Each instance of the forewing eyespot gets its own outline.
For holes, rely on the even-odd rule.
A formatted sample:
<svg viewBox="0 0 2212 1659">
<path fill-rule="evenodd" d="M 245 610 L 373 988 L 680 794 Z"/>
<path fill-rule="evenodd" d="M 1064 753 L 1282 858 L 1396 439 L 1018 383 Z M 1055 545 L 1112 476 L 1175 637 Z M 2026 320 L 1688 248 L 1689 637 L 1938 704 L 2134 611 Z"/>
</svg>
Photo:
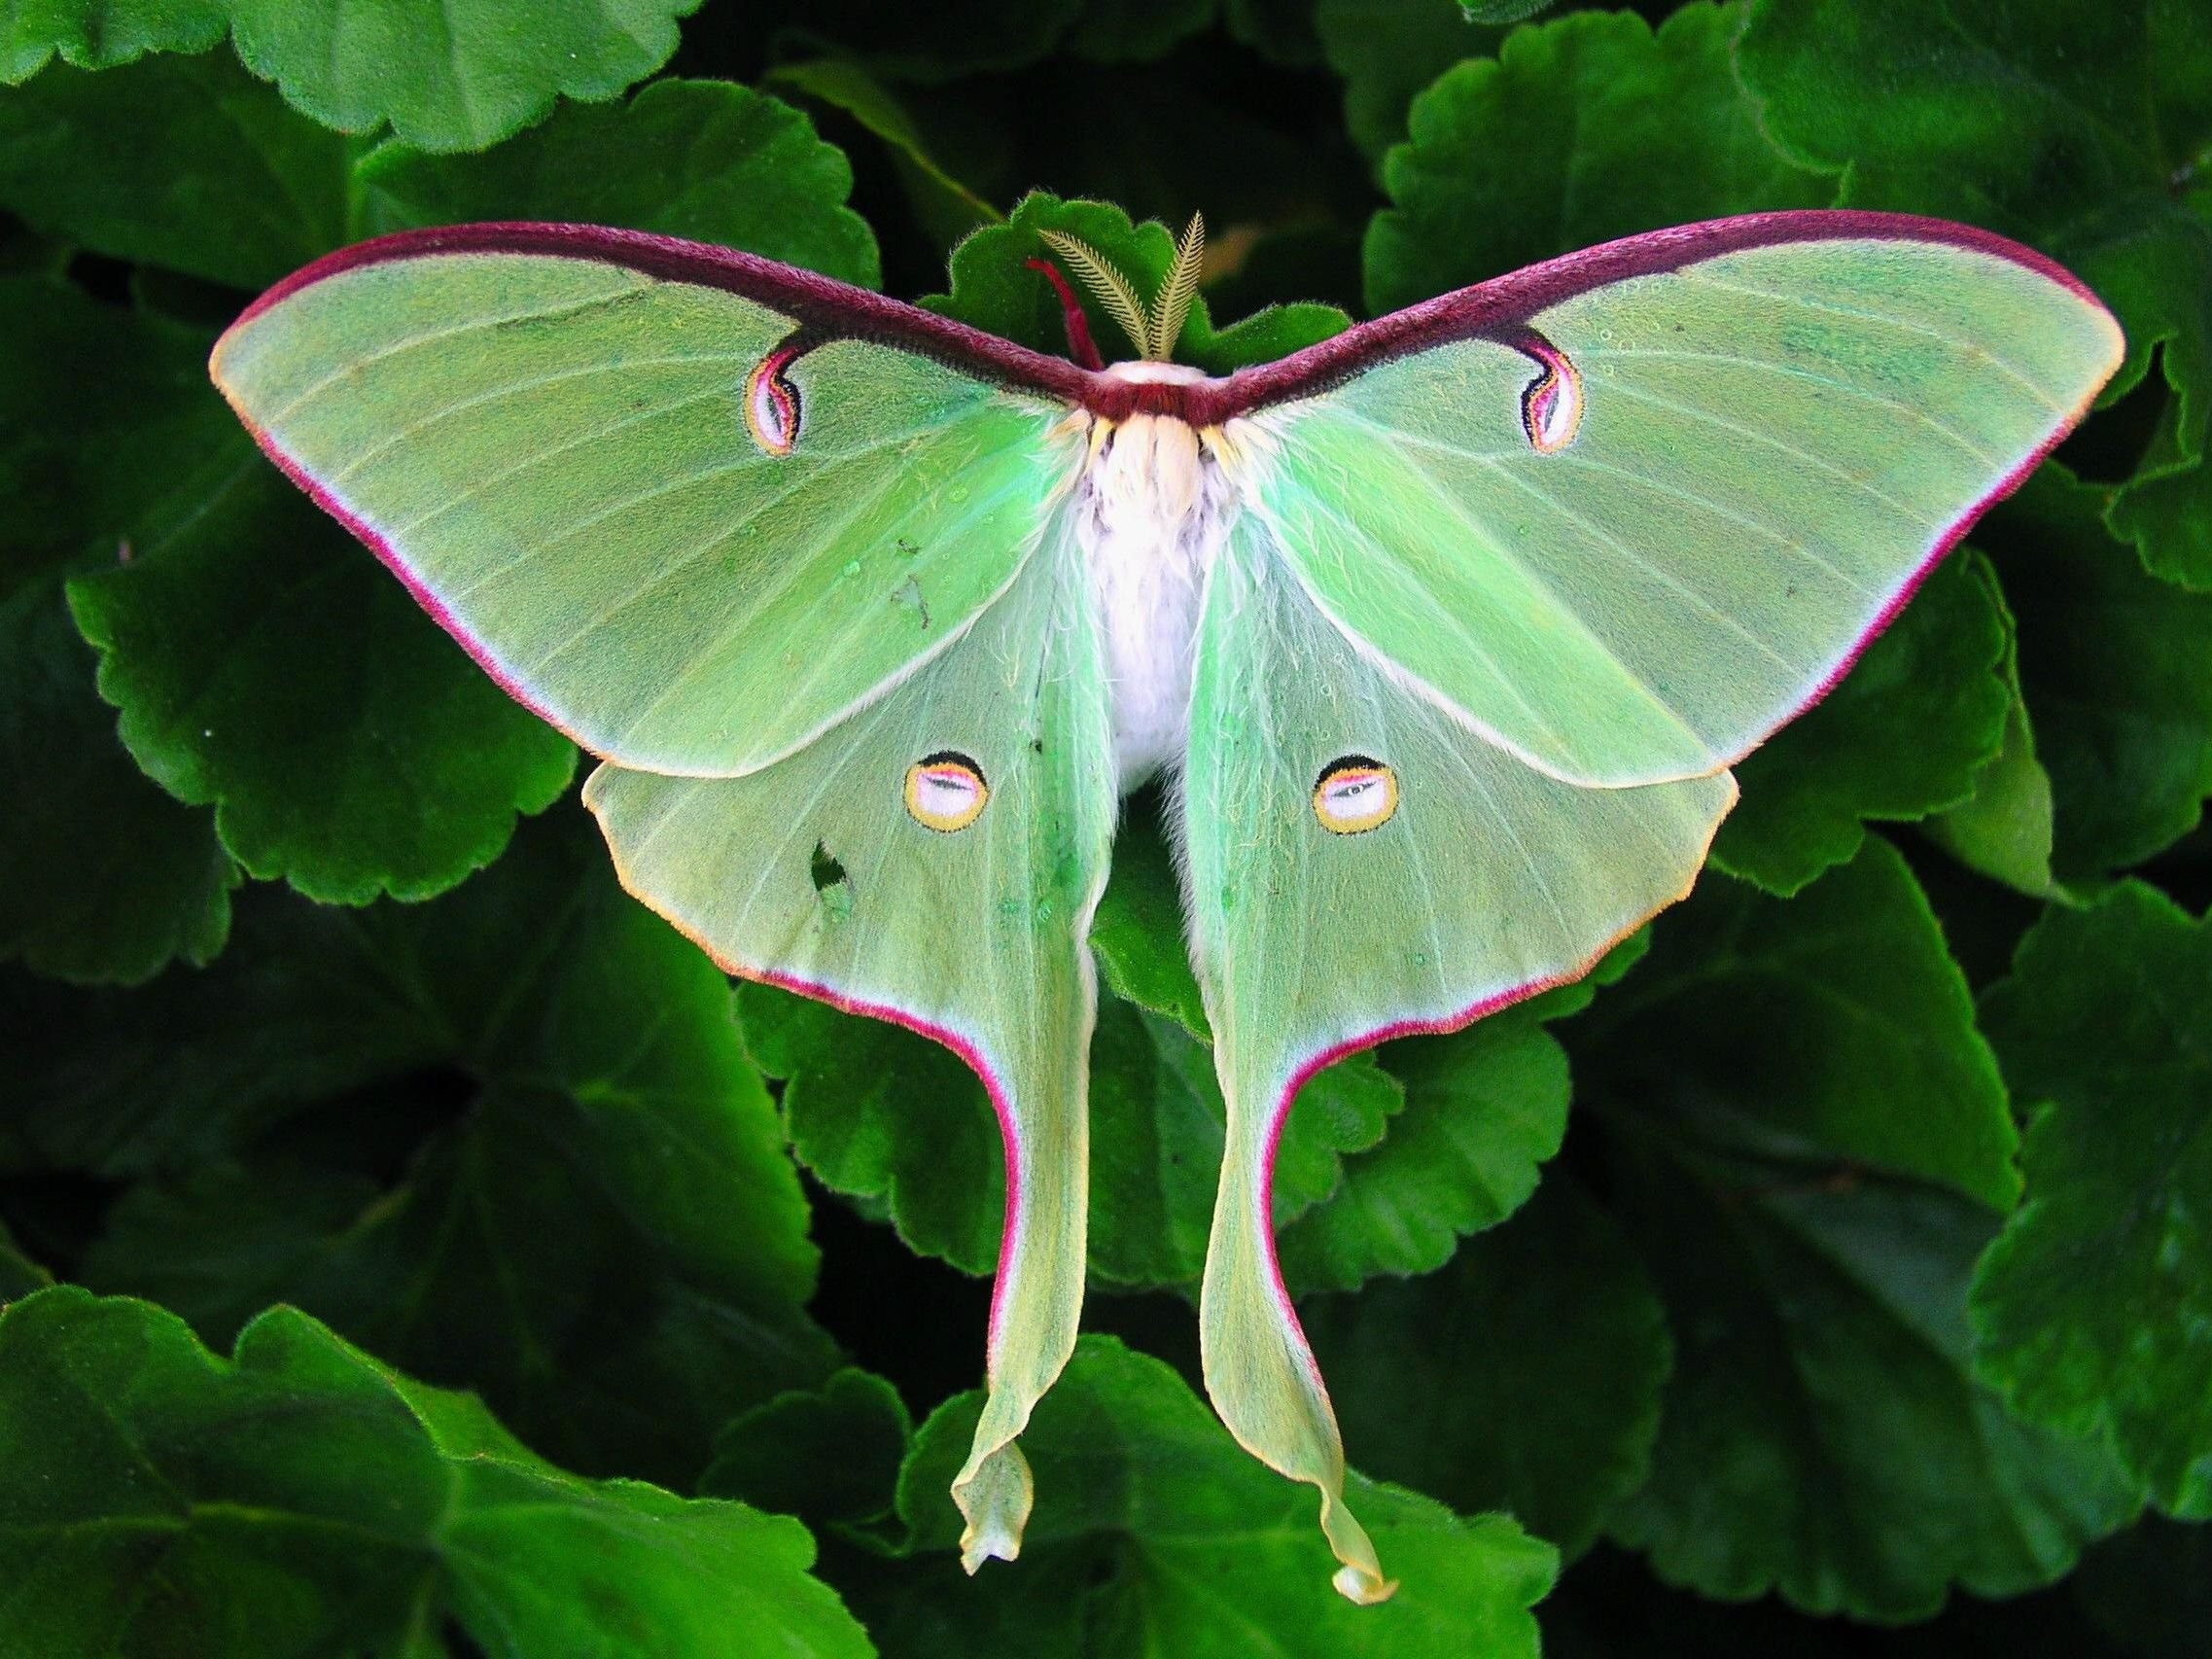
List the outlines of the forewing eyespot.
<svg viewBox="0 0 2212 1659">
<path fill-rule="evenodd" d="M 1522 424 L 1528 442 L 1539 453 L 1553 453 L 1564 448 L 1576 436 L 1583 410 L 1583 393 L 1580 373 L 1569 358 L 1547 341 L 1531 340 L 1521 348 L 1539 364 L 1543 371 L 1524 389 L 1521 404 Z"/>
<path fill-rule="evenodd" d="M 983 813 L 991 792 L 981 769 L 972 759 L 957 752 L 943 751 L 926 757 L 907 769 L 903 793 L 906 808 L 915 821 L 935 832 L 952 833 L 967 828 Z"/>
<path fill-rule="evenodd" d="M 1312 797 L 1314 814 L 1324 829 L 1335 834 L 1356 834 L 1379 828 L 1393 816 L 1399 804 L 1399 789 L 1393 769 L 1381 761 L 1363 755 L 1346 755 L 1327 764 L 1317 779 Z"/>
<path fill-rule="evenodd" d="M 800 353 L 795 347 L 786 346 L 768 354 L 750 373 L 745 386 L 744 406 L 749 432 L 758 447 L 772 456 L 789 455 L 797 440 L 802 413 L 797 390 L 785 372 Z"/>
</svg>

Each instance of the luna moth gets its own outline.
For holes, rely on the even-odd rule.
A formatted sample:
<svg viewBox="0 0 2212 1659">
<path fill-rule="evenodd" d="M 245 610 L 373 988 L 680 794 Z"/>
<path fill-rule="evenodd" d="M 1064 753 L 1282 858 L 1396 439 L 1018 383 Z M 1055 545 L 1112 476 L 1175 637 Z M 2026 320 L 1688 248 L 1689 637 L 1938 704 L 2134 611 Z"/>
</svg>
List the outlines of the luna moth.
<svg viewBox="0 0 2212 1659">
<path fill-rule="evenodd" d="M 1007 1180 L 980 1422 L 955 1487 L 966 1566 L 1016 1555 L 1034 1493 L 1017 1436 L 1072 1350 L 1084 1276 L 1087 1058 L 1097 990 L 1088 940 L 1124 792 L 1163 772 L 1228 1126 L 1200 1301 L 1205 1385 L 1236 1439 L 1281 1472 L 1315 1486 L 1339 1590 L 1365 1603 L 1394 1588 L 1346 1500 L 1339 1430 L 1276 1263 L 1269 1186 L 1276 1142 L 1302 1082 L 1338 1057 L 1400 1034 L 1447 1031 L 1574 975 L 1690 887 L 1736 791 L 1730 766 L 1829 689 L 1974 520 L 2070 430 L 2123 356 L 2118 326 L 2082 283 L 2035 252 L 1958 224 L 1845 210 L 1758 215 L 1652 232 L 1562 258 L 1363 324 L 1278 362 L 1217 377 L 1168 361 L 1197 281 L 1197 225 L 1152 300 L 1081 243 L 1052 241 L 1136 350 L 1106 367 L 1058 264 L 1031 261 L 1066 303 L 1072 360 L 1041 354 L 916 307 L 736 251 L 595 227 L 498 223 L 396 234 L 329 255 L 254 301 L 215 348 L 213 375 L 268 455 L 369 546 L 504 688 L 603 760 L 584 790 L 624 883 L 733 972 L 913 1028 L 954 1048 L 983 1077 L 1002 1133 Z"/>
</svg>

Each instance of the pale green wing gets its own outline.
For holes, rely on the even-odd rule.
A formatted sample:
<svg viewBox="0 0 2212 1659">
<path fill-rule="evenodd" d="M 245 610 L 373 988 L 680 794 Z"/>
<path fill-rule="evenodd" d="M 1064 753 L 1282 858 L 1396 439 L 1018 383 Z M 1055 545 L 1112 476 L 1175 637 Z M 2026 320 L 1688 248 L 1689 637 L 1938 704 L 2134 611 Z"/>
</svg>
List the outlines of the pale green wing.
<svg viewBox="0 0 2212 1659">
<path fill-rule="evenodd" d="M 213 362 L 217 380 L 269 453 L 369 544 L 511 692 L 596 754 L 669 774 L 732 776 L 786 755 L 943 647 L 1007 585 L 1032 550 L 1074 459 L 1055 430 L 1070 406 L 1044 388 L 1017 385 L 993 358 L 1024 355 L 913 309 L 741 255 L 577 227 L 479 227 L 349 249 L 272 291 L 224 337 Z"/>
<path fill-rule="evenodd" d="M 1729 775 L 1603 792 L 1562 784 L 1487 742 L 1361 653 L 1318 612 L 1255 516 L 1233 529 L 1205 594 L 1181 808 L 1193 951 L 1206 995 L 1228 1114 L 1228 1138 L 1202 1288 L 1203 1359 L 1208 1390 L 1238 1440 L 1273 1466 L 1322 1491 L 1322 1524 L 1341 1562 L 1338 1586 L 1356 1600 L 1375 1600 L 1390 1591 L 1368 1538 L 1342 1503 L 1344 1462 L 1333 1414 L 1277 1270 L 1269 1207 L 1274 1147 L 1300 1083 L 1333 1057 L 1391 1035 L 1451 1027 L 1587 968 L 1610 943 L 1687 891 L 1736 790 Z"/>
<path fill-rule="evenodd" d="M 1587 285 L 1568 259 L 1530 274 L 1563 292 L 1515 325 L 1387 356 L 1339 384 L 1251 415 L 1249 510 L 1265 520 L 1315 603 L 1408 685 L 1540 769 L 1566 781 L 1613 787 L 1704 774 L 1731 763 L 1826 689 L 1983 505 L 2011 485 L 2079 415 L 2121 359 L 2120 331 L 2091 296 L 2054 272 L 1967 241 L 1914 238 L 1893 228 L 1880 236 L 1805 236 L 1676 265 L 1671 231 L 1615 249 L 1661 267 Z"/>
<path fill-rule="evenodd" d="M 885 695 L 790 757 L 739 779 L 681 779 L 603 765 L 585 787 L 626 885 L 740 975 L 771 981 L 917 1029 L 953 1046 L 983 1075 L 1001 1122 L 1007 1164 L 1006 1214 L 989 1334 L 989 1398 L 954 1493 L 966 1518 L 965 1561 L 1014 1556 L 1031 1501 L 1030 1475 L 1014 1439 L 1071 1350 L 1082 1290 L 1087 1173 L 1086 1070 L 1095 996 L 1086 935 L 1106 869 L 1116 798 L 1101 644 L 1078 547 L 1059 533 L 965 637 Z"/>
</svg>

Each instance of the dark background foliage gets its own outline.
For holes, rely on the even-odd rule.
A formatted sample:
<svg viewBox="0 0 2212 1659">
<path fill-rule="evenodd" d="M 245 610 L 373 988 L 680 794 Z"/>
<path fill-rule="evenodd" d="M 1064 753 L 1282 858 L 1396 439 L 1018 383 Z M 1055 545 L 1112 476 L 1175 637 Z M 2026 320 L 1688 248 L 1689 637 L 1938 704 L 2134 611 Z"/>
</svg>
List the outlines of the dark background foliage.
<svg viewBox="0 0 2212 1659">
<path fill-rule="evenodd" d="M 1766 0 L 1547 12 L 1539 0 L 46 0 L 0 9 L 0 1655 L 1154 1654 L 1769 1654 L 2198 1659 L 2212 1641 L 2212 855 L 2199 821 L 2212 771 L 2212 24 L 2202 0 Z M 1071 228 L 1148 279 L 1193 209 L 1214 228 L 1205 288 L 1179 355 L 1216 369 L 1273 357 L 1363 316 L 1617 234 L 1738 211 L 1841 202 L 1952 215 L 2031 242 L 2079 270 L 2121 315 L 2131 352 L 2097 414 L 1944 569 L 1832 698 L 1755 756 L 1699 892 L 1578 985 L 1468 1029 L 1335 1067 L 1301 1098 L 1278 1171 L 1282 1252 L 1346 1427 L 1359 1503 L 1404 1591 L 1367 1611 L 1332 1598 L 1310 1498 L 1237 1453 L 1195 1394 L 1194 1290 L 1222 1127 L 1151 795 L 1133 802 L 1102 919 L 1090 1337 L 1028 1438 L 1042 1496 L 1023 1561 L 962 1576 L 945 1488 L 973 1414 L 1001 1169 L 980 1087 L 944 1050 L 766 990 L 740 990 L 617 890 L 574 796 L 578 757 L 480 676 L 389 579 L 259 459 L 204 378 L 207 344 L 252 292 L 332 246 L 387 229 L 486 217 L 588 219 L 724 241 L 912 298 L 1051 350 L 1058 321 L 1026 258 L 1041 226 Z"/>
</svg>

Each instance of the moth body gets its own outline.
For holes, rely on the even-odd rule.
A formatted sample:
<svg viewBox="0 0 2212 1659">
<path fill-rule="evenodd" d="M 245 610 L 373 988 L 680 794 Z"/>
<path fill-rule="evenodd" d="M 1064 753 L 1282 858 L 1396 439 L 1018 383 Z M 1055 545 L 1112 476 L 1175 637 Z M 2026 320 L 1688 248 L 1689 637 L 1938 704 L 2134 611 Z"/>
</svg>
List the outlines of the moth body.
<svg viewBox="0 0 2212 1659">
<path fill-rule="evenodd" d="M 1176 417 L 1138 412 L 1116 422 L 1094 418 L 1075 493 L 1076 526 L 1105 631 L 1116 766 L 1125 794 L 1182 754 L 1186 742 L 1196 629 L 1205 582 L 1234 508 L 1231 489 L 1208 434 Z M 1116 365 L 1106 372 L 1124 379 L 1189 381 L 1205 377 L 1187 367 L 1146 362 Z"/>
</svg>

